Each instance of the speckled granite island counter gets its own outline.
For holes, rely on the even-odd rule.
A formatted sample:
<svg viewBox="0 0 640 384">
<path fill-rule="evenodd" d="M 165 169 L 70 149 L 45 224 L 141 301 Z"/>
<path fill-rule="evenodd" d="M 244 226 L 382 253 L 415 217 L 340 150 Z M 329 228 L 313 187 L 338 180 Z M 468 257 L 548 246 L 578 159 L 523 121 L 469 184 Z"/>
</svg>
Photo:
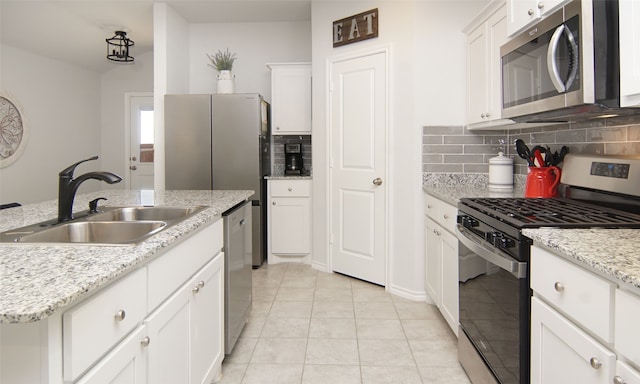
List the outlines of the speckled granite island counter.
<svg viewBox="0 0 640 384">
<path fill-rule="evenodd" d="M 38 321 L 88 295 L 150 259 L 156 254 L 191 232 L 206 224 L 220 219 L 221 213 L 251 196 L 254 191 L 118 191 L 114 190 L 83 194 L 76 197 L 74 211 L 85 210 L 90 200 L 99 197 L 106 197 L 105 206 L 133 206 L 146 205 L 169 206 L 203 205 L 210 207 L 178 224 L 162 231 L 137 245 L 127 246 L 47 245 L 43 244 L 0 244 L 0 323 L 18 323 Z M 0 211 L 0 232 L 48 220 L 57 217 L 57 199 L 46 202 L 26 205 L 21 207 Z"/>
</svg>

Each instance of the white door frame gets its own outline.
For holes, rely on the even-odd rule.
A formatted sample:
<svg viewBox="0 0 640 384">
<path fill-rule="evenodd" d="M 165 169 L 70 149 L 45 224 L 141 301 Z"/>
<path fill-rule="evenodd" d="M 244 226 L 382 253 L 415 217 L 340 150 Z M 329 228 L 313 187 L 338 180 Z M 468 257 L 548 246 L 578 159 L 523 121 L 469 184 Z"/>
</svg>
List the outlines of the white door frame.
<svg viewBox="0 0 640 384">
<path fill-rule="evenodd" d="M 125 150 L 124 167 L 123 169 L 127 172 L 129 172 L 131 153 L 131 99 L 135 97 L 154 97 L 154 92 L 126 92 L 125 95 L 124 105 L 125 135 L 124 139 L 125 141 Z M 130 176 L 125 178 L 125 189 L 130 189 L 131 185 Z"/>
<path fill-rule="evenodd" d="M 333 64 L 339 62 L 382 53 L 385 55 L 386 61 L 386 105 L 385 156 L 386 162 L 384 180 L 382 186 L 385 190 L 386 200 L 384 217 L 386 221 L 385 244 L 385 291 L 390 289 L 389 283 L 390 269 L 392 257 L 390 252 L 391 246 L 389 233 L 391 233 L 391 223 L 389 219 L 389 207 L 392 200 L 391 191 L 388 187 L 392 181 L 389 175 L 389 168 L 390 150 L 389 139 L 391 128 L 391 116 L 389 104 L 389 96 L 392 92 L 390 79 L 391 49 L 390 45 L 385 44 L 378 46 L 328 57 L 326 60 L 326 82 L 325 89 L 327 90 L 325 99 L 326 111 L 327 132 L 325 145 L 326 171 L 328 181 L 325 188 L 326 202 L 327 207 L 325 220 L 326 224 L 326 231 L 328 238 L 328 249 L 327 272 L 333 272 L 333 260 L 332 248 L 333 240 L 331 231 L 333 206 L 331 198 L 332 180 L 331 164 L 332 160 L 331 152 L 332 134 L 331 88 L 332 72 Z"/>
</svg>

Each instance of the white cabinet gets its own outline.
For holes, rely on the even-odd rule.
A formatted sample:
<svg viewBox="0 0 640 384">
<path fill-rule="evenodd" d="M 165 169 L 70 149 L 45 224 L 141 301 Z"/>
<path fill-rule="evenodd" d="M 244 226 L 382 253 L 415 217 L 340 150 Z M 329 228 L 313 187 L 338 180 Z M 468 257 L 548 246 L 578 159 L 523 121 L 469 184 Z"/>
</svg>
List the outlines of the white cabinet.
<svg viewBox="0 0 640 384">
<path fill-rule="evenodd" d="M 224 255 L 220 254 L 183 286 L 168 300 L 159 307 L 146 321 L 149 337 L 149 383 L 180 383 L 201 384 L 211 382 L 215 375 L 214 369 L 216 365 L 221 363 L 224 356 L 222 327 L 223 305 L 223 281 L 222 274 Z"/>
<path fill-rule="evenodd" d="M 90 371 L 79 380 L 76 384 L 145 384 L 148 382 L 147 377 L 147 350 L 149 338 L 146 335 L 146 328 L 142 325 L 117 346 Z"/>
<path fill-rule="evenodd" d="M 640 3 L 636 0 L 619 0 L 619 26 L 620 30 L 625 32 L 620 34 L 620 81 L 621 103 L 621 107 L 636 106 L 640 106 L 640 30 L 637 26 L 640 22 Z"/>
<path fill-rule="evenodd" d="M 295 262 L 310 262 L 311 244 L 311 180 L 303 179 L 294 179 L 290 180 L 268 180 L 268 223 L 269 238 L 268 245 L 268 262 L 273 264 L 286 261 Z"/>
<path fill-rule="evenodd" d="M 531 380 L 532 384 L 558 383 L 609 384 L 613 376 L 616 358 L 615 354 L 603 346 L 578 327 L 536 297 L 532 299 L 532 315 Z"/>
<path fill-rule="evenodd" d="M 0 354 L 0 382 L 51 384 L 75 383 L 88 384 L 205 384 L 219 377 L 224 356 L 224 286 L 223 222 L 219 220 L 196 231 L 174 245 L 163 250 L 148 263 L 133 270 L 103 289 L 61 313 L 57 312 L 39 322 L 8 324 L 0 324 Z"/>
<path fill-rule="evenodd" d="M 561 257 L 534 245 L 531 257 L 531 285 L 535 295 L 532 299 L 531 362 L 531 384 L 539 384 L 561 382 L 632 384 L 640 384 L 640 353 L 636 344 L 640 334 L 637 325 L 637 319 L 640 315 L 640 295 L 615 286 L 614 282 L 605 279 Z"/>
<path fill-rule="evenodd" d="M 512 36 L 516 34 L 565 4 L 570 0 L 506 0 L 507 20 L 507 30 L 508 36 Z"/>
<path fill-rule="evenodd" d="M 454 333 L 457 335 L 459 318 L 458 278 L 458 241 L 453 233 L 456 219 L 457 209 L 451 205 L 425 194 L 425 251 L 426 255 L 425 288 L 427 292 L 436 305 Z"/>
<path fill-rule="evenodd" d="M 311 90 L 311 63 L 284 63 L 280 64 L 267 64 L 271 71 L 271 111 L 272 133 L 277 135 L 296 134 L 311 134 L 311 128 L 312 117 Z"/>
<path fill-rule="evenodd" d="M 468 34 L 468 44 L 467 48 L 468 58 L 468 85 L 467 116 L 468 124 L 484 123 L 496 120 L 501 118 L 501 68 L 500 47 L 506 40 L 506 12 L 503 2 L 501 5 L 489 11 L 487 18 Z"/>
</svg>

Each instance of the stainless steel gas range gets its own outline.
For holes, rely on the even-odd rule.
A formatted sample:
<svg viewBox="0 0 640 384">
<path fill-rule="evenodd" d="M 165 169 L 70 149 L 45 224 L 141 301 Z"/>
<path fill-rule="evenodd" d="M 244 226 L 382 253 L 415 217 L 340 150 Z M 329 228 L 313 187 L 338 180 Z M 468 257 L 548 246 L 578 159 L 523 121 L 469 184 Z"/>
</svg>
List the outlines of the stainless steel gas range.
<svg viewBox="0 0 640 384">
<path fill-rule="evenodd" d="M 486 269 L 476 277 L 459 283 L 460 328 L 459 337 L 459 360 L 474 383 L 529 383 L 530 317 L 531 290 L 529 268 L 531 240 L 521 233 L 522 228 L 556 227 L 561 228 L 587 228 L 596 227 L 619 228 L 640 228 L 640 157 L 626 157 L 567 155 L 562 172 L 561 197 L 541 199 L 523 198 L 462 198 L 458 205 L 457 229 L 461 256 L 475 255 L 486 261 Z"/>
</svg>

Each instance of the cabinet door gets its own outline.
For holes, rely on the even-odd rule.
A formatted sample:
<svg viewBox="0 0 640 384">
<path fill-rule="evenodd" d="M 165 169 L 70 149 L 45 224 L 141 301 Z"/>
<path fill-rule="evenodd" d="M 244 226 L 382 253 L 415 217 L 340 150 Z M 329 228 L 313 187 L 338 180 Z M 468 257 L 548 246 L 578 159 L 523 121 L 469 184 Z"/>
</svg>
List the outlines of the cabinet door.
<svg viewBox="0 0 640 384">
<path fill-rule="evenodd" d="M 488 101 L 487 97 L 488 91 L 488 83 L 487 70 L 488 66 L 487 45 L 487 25 L 484 23 L 472 32 L 468 37 L 468 98 L 467 102 L 468 110 L 468 115 L 467 117 L 468 123 L 475 123 L 484 121 L 486 118 L 486 113 L 488 109 Z"/>
<path fill-rule="evenodd" d="M 76 384 L 147 384 L 147 357 L 146 350 L 147 344 L 145 343 L 146 331 L 145 327 L 141 326 L 118 345 L 92 369 L 79 380 Z"/>
<path fill-rule="evenodd" d="M 441 230 L 440 235 L 442 254 L 441 258 L 442 272 L 442 291 L 441 293 L 442 301 L 440 309 L 443 316 L 455 334 L 458 335 L 459 309 L 459 300 L 458 293 L 459 289 L 458 258 L 458 242 L 457 238 L 447 231 Z"/>
<path fill-rule="evenodd" d="M 640 105 L 640 28 L 637 28 L 640 22 L 640 3 L 636 0 L 619 0 L 620 30 L 625 32 L 620 34 L 620 78 L 621 106 L 623 107 Z"/>
<path fill-rule="evenodd" d="M 540 11 L 537 6 L 538 0 L 507 0 L 506 4 L 507 16 L 507 32 L 509 36 L 513 36 L 520 31 L 540 18 Z"/>
<path fill-rule="evenodd" d="M 558 313 L 535 296 L 532 300 L 531 361 L 531 384 L 560 383 L 603 384 L 612 382 L 615 368 L 615 355 L 593 339 L 571 322 Z"/>
<path fill-rule="evenodd" d="M 154 312 L 146 321 L 150 343 L 148 349 L 148 382 L 155 384 L 189 383 L 189 369 L 190 347 L 189 343 L 190 331 L 189 311 L 191 293 L 191 286 L 188 284 L 180 289 Z"/>
<path fill-rule="evenodd" d="M 500 48 L 507 40 L 506 23 L 506 8 L 502 7 L 492 15 L 487 22 L 488 44 L 488 69 L 487 75 L 488 81 L 487 119 L 493 120 L 502 118 L 502 65 L 500 53 Z"/>
<path fill-rule="evenodd" d="M 425 217 L 425 238 L 426 266 L 425 287 L 428 294 L 436 305 L 440 306 L 442 300 L 441 297 L 441 256 L 442 252 L 440 239 L 439 238 L 440 228 L 434 221 L 429 218 Z"/>
<path fill-rule="evenodd" d="M 190 330 L 191 348 L 191 384 L 198 384 L 210 383 L 214 377 L 216 367 L 221 363 L 224 356 L 223 314 L 224 310 L 224 304 L 223 300 L 224 290 L 223 282 L 224 254 L 220 253 L 194 277 L 192 284 L 191 326 Z"/>
<path fill-rule="evenodd" d="M 640 384 L 640 372 L 639 372 L 630 366 L 621 361 L 617 361 L 616 366 L 616 375 L 613 381 L 614 384 Z"/>
<path fill-rule="evenodd" d="M 273 134 L 302 133 L 311 133 L 311 69 L 310 65 L 299 66 L 283 66 L 283 68 L 272 68 L 272 118 Z"/>
<path fill-rule="evenodd" d="M 270 227 L 271 253 L 276 254 L 306 254 L 310 253 L 310 225 L 311 221 L 310 214 L 310 198 L 272 198 L 270 206 Z"/>
</svg>

